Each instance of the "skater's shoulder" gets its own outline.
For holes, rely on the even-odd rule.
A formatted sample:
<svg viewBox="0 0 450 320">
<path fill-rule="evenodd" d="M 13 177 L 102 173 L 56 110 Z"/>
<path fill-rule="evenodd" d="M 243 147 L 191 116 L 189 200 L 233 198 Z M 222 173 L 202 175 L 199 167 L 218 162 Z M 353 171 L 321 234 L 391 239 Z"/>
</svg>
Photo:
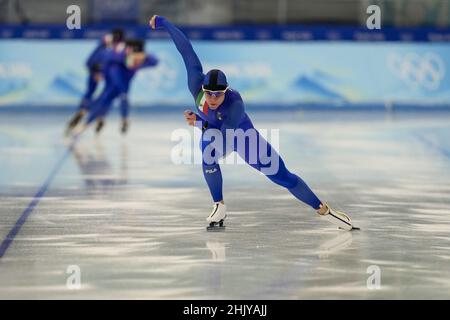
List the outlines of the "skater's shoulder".
<svg viewBox="0 0 450 320">
<path fill-rule="evenodd" d="M 231 100 L 241 100 L 242 102 L 242 98 L 240 94 L 237 90 L 230 88 L 227 91 L 227 97 Z"/>
<path fill-rule="evenodd" d="M 116 51 L 112 49 L 106 49 L 103 55 L 103 61 L 106 63 L 124 63 L 125 61 L 125 52 L 123 51 Z"/>
</svg>

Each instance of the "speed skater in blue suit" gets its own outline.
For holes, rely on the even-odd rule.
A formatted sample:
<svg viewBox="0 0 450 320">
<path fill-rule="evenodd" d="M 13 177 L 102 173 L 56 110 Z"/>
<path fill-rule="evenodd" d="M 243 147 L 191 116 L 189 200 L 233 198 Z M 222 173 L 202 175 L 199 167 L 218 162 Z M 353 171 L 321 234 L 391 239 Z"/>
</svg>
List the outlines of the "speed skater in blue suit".
<svg viewBox="0 0 450 320">
<path fill-rule="evenodd" d="M 88 77 L 86 86 L 86 90 L 79 105 L 77 112 L 71 118 L 67 126 L 66 133 L 68 133 L 79 123 L 89 110 L 95 92 L 99 84 L 103 78 L 102 69 L 103 71 L 103 64 L 109 51 L 118 52 L 122 51 L 125 44 L 124 31 L 117 28 L 103 36 L 100 42 L 89 56 L 86 62 L 86 66 L 88 70 Z"/>
<path fill-rule="evenodd" d="M 128 94 L 132 80 L 138 71 L 144 68 L 153 67 L 158 64 L 158 60 L 155 56 L 144 51 L 144 42 L 141 40 L 126 40 L 125 49 L 120 52 L 110 51 L 105 54 L 102 70 L 105 81 L 105 85 L 103 90 L 100 94 L 91 104 L 87 120 L 79 130 L 75 130 L 75 133 L 79 133 L 87 128 L 92 122 L 96 121 L 96 132 L 99 133 L 102 129 L 104 125 L 106 116 L 110 110 L 115 99 L 120 99 L 121 127 L 121 132 L 126 133 L 129 126 L 128 115 L 129 117 L 129 107 Z"/>
<path fill-rule="evenodd" d="M 242 159 L 252 167 L 264 174 L 273 182 L 287 189 L 295 198 L 313 208 L 320 215 L 344 230 L 353 230 L 351 218 L 346 214 L 332 208 L 327 204 L 321 201 L 301 178 L 287 169 L 283 160 L 278 154 L 253 126 L 252 122 L 245 110 L 243 101 L 238 91 L 230 87 L 225 74 L 221 70 L 213 69 L 204 74 L 202 65 L 190 42 L 184 34 L 164 17 L 155 15 L 150 19 L 149 24 L 152 29 L 164 29 L 168 32 L 181 56 L 184 62 L 187 72 L 188 87 L 194 99 L 198 111 L 185 110 L 184 115 L 189 125 L 198 127 L 202 129 L 201 147 L 202 151 L 202 171 L 214 202 L 212 211 L 206 219 L 209 225 L 206 230 L 221 230 L 226 216 L 226 209 L 222 189 L 222 175 L 218 161 L 232 151 L 237 152 Z M 256 140 L 244 139 L 244 146 L 235 143 L 228 140 L 228 131 L 254 131 Z M 260 145 L 266 146 L 266 152 L 272 159 L 276 159 L 277 167 L 273 170 L 267 166 L 267 162 L 260 158 Z M 216 132 L 222 133 L 219 139 L 223 139 L 219 145 L 226 146 L 222 148 L 210 148 L 213 141 L 210 136 L 217 137 Z M 252 150 L 256 151 L 256 159 L 251 159 Z M 236 140 L 234 135 L 230 140 Z M 228 145 L 232 146 L 230 151 Z"/>
</svg>

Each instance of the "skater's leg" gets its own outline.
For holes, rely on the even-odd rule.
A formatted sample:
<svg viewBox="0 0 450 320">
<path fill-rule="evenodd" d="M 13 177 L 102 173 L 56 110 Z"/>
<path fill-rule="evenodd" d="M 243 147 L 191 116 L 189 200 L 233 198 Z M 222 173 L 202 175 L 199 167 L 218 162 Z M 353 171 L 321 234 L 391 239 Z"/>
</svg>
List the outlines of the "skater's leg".
<svg viewBox="0 0 450 320">
<path fill-rule="evenodd" d="M 88 111 L 90 107 L 92 97 L 97 87 L 98 80 L 93 72 L 90 72 L 87 82 L 87 89 L 81 101 L 77 111 L 68 122 L 65 132 L 67 136 L 80 122 Z"/>
<path fill-rule="evenodd" d="M 322 203 L 316 195 L 305 182 L 302 178 L 290 172 L 285 168 L 282 170 L 286 170 L 287 175 L 291 175 L 295 178 L 296 182 L 293 187 L 288 187 L 289 192 L 290 192 L 298 199 L 302 201 L 310 206 L 316 210 L 318 210 Z M 281 181 L 287 181 L 283 177 Z M 273 178 L 278 179 L 278 176 Z M 281 157 L 280 159 L 281 163 L 282 161 Z M 291 177 L 289 180 L 293 180 Z M 271 180 L 275 182 L 272 178 Z"/>
<path fill-rule="evenodd" d="M 104 118 L 109 111 L 112 105 L 113 100 L 118 96 L 119 92 L 114 88 L 109 87 L 105 87 L 105 88 L 99 97 L 92 103 L 92 107 L 89 114 L 86 124 L 88 125 L 98 118 Z"/>
<path fill-rule="evenodd" d="M 252 146 L 250 141 L 246 141 L 245 146 L 240 146 L 239 143 L 235 144 L 235 151 L 237 151 L 241 158 L 245 160 L 249 165 L 265 174 L 271 181 L 286 188 L 299 200 L 310 206 L 316 210 L 320 208 L 321 202 L 315 194 L 301 178 L 291 172 L 287 169 L 283 160 L 267 141 L 262 137 L 256 129 L 250 127 L 245 129 L 255 130 L 257 139 Z M 261 151 L 267 155 L 267 159 L 271 159 L 270 163 L 263 163 L 260 158 L 261 154 Z M 274 170 L 271 166 L 277 166 Z M 256 161 L 252 161 L 251 158 L 256 159 Z M 260 150 L 261 147 L 267 150 Z M 270 166 L 271 170 L 267 170 Z"/>
<path fill-rule="evenodd" d="M 112 87 L 112 88 L 105 87 L 105 88 L 97 99 L 94 100 L 92 104 L 86 122 L 76 130 L 73 130 L 73 134 L 77 135 L 77 136 L 84 132 L 90 125 L 93 121 L 97 121 L 96 132 L 98 133 L 103 128 L 104 124 L 104 118 L 109 110 L 115 97 L 118 95 L 118 91 Z"/>
<path fill-rule="evenodd" d="M 220 168 L 219 161 L 223 156 L 223 148 L 215 148 L 214 139 L 209 140 L 205 138 L 205 131 L 202 136 L 201 146 L 202 152 L 202 168 L 204 177 L 214 202 L 213 209 L 210 214 L 206 219 L 209 224 L 207 230 L 209 231 L 216 230 L 216 228 L 223 228 L 223 221 L 226 217 L 226 207 L 223 200 L 223 194 L 222 190 L 223 186 L 222 174 Z"/>
<path fill-rule="evenodd" d="M 122 122 L 121 125 L 121 131 L 124 135 L 127 132 L 129 124 L 128 120 L 129 112 L 129 105 L 127 95 L 126 93 L 122 93 L 120 96 L 120 110 Z"/>
<path fill-rule="evenodd" d="M 214 202 L 219 202 L 223 201 L 223 191 L 222 193 L 223 185 L 222 175 L 219 164 L 208 165 L 203 162 L 202 168 L 204 177 L 209 189 Z"/>
<path fill-rule="evenodd" d="M 126 93 L 123 93 L 119 96 L 120 100 L 120 114 L 122 118 L 123 119 L 124 119 L 128 118 L 129 114 L 129 107 L 128 98 Z"/>
<path fill-rule="evenodd" d="M 202 148 L 202 168 L 204 177 L 209 189 L 214 202 L 219 202 L 223 201 L 223 194 L 222 190 L 223 184 L 222 175 L 219 163 L 219 161 L 223 156 L 223 150 L 219 150 L 214 148 L 213 147 L 214 140 L 210 141 L 205 138 L 205 132 L 202 135 L 201 150 Z"/>
<path fill-rule="evenodd" d="M 85 111 L 89 110 L 89 104 L 91 103 L 92 97 L 94 93 L 96 90 L 98 83 L 98 78 L 94 72 L 90 72 L 87 82 L 87 88 L 85 93 L 79 106 L 79 110 L 85 110 Z"/>
<path fill-rule="evenodd" d="M 288 189 L 296 198 L 314 208 L 317 212 L 319 214 L 332 223 L 343 229 L 348 230 L 356 229 L 352 225 L 350 217 L 343 212 L 331 208 L 326 203 L 322 203 L 314 193 L 302 179 L 288 170 L 285 165 L 283 160 L 265 139 L 257 133 L 257 161 L 253 162 L 249 161 L 251 153 L 255 148 L 252 149 L 249 143 L 245 143 L 245 147 L 236 146 L 236 150 L 241 157 L 251 166 L 265 174 L 271 181 Z M 260 158 L 259 146 L 263 146 L 267 149 L 262 151 L 267 152 L 268 158 L 275 162 L 278 166 L 273 174 L 266 174 L 267 170 L 264 170 L 269 164 L 263 164 Z"/>
<path fill-rule="evenodd" d="M 214 202 L 213 208 L 206 220 L 209 224 L 208 231 L 214 230 L 218 223 L 220 227 L 223 227 L 223 221 L 226 217 L 226 206 L 223 200 L 223 194 L 222 189 L 223 183 L 222 176 L 219 164 L 210 165 L 203 163 L 202 167 L 204 176 Z"/>
</svg>

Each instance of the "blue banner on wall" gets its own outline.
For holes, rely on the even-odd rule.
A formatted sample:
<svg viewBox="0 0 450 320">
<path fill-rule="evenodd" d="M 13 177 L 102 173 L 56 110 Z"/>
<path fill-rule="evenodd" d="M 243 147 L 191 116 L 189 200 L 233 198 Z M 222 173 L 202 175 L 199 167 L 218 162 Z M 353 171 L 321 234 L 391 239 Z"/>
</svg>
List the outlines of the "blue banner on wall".
<svg viewBox="0 0 450 320">
<path fill-rule="evenodd" d="M 273 40 L 282 41 L 396 41 L 444 42 L 450 41 L 450 28 L 391 28 L 385 27 L 379 30 L 369 30 L 363 27 L 317 26 L 290 25 L 284 26 L 267 26 L 183 26 L 179 28 L 188 35 L 190 39 L 203 40 L 236 41 L 242 40 L 247 41 Z M 0 25 L 0 38 L 53 39 L 98 39 L 100 35 L 118 26 L 114 25 L 103 24 L 84 26 L 79 30 L 68 30 L 65 26 L 55 25 L 51 26 L 39 25 L 30 26 Z M 168 38 L 167 32 L 160 30 L 151 30 L 147 25 L 121 25 L 129 36 L 147 39 L 163 39 Z M 128 21 L 135 13 L 136 7 L 132 6 L 122 12 L 123 21 Z M 102 21 L 107 21 L 109 15 L 114 15 L 111 8 L 103 13 Z"/>
<path fill-rule="evenodd" d="M 395 43 L 315 42 L 194 41 L 193 45 L 203 63 L 204 69 L 219 68 L 225 71 L 232 87 L 240 91 L 247 105 L 263 108 L 265 106 L 289 107 L 301 105 L 325 105 L 333 107 L 400 104 L 425 106 L 447 105 L 450 100 L 450 79 L 447 71 L 450 67 L 450 43 Z M 77 105 L 86 85 L 87 71 L 84 65 L 86 59 L 98 42 L 91 40 L 1 40 L 0 45 L 0 106 L 21 105 L 72 106 Z M 140 71 L 134 80 L 130 94 L 130 100 L 133 105 L 183 108 L 192 106 L 193 100 L 188 91 L 184 63 L 172 42 L 165 40 L 150 40 L 146 47 L 161 60 L 157 67 Z"/>
<path fill-rule="evenodd" d="M 97 23 L 120 22 L 127 22 L 136 23 L 139 18 L 139 0 L 127 0 L 123 1 L 113 0 L 93 0 L 90 2 L 91 8 L 92 20 Z"/>
</svg>

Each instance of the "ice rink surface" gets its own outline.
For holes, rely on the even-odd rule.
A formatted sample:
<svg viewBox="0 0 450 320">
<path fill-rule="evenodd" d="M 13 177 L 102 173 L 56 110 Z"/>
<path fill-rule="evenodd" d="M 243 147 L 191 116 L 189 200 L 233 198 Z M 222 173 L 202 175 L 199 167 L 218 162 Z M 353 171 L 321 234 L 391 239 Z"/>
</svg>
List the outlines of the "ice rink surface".
<svg viewBox="0 0 450 320">
<path fill-rule="evenodd" d="M 55 299 L 422 299 L 450 299 L 450 113 L 318 112 L 250 113 L 256 128 L 279 129 L 279 150 L 288 168 L 303 178 L 322 200 L 349 213 L 362 231 L 342 232 L 320 218 L 313 210 L 295 200 L 290 193 L 246 165 L 223 165 L 225 200 L 228 208 L 227 229 L 221 233 L 207 233 L 205 219 L 212 209 L 212 203 L 199 165 L 175 165 L 171 160 L 172 149 L 178 143 L 170 140 L 173 130 L 186 128 L 181 113 L 133 113 L 129 135 L 120 137 L 118 118 L 112 117 L 99 137 L 87 132 L 68 152 L 68 142 L 62 135 L 69 113 L 21 113 L 1 111 L 0 119 L 0 298 Z M 380 289 L 374 289 L 370 272 L 378 267 L 380 272 Z M 81 283 L 80 289 L 73 289 L 73 270 L 79 270 Z"/>
</svg>

